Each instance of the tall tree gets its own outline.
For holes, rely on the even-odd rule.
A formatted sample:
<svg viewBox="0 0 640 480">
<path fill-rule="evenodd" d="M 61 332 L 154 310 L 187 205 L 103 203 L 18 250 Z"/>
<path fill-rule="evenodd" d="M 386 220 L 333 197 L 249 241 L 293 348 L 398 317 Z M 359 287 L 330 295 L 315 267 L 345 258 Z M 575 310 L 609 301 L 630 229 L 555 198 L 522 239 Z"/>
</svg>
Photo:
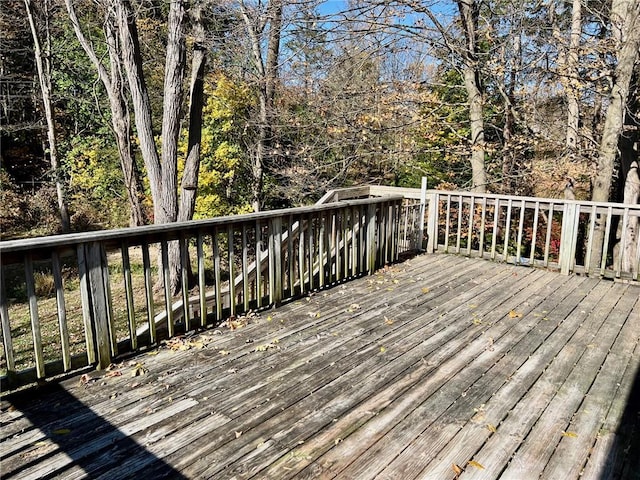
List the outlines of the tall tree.
<svg viewBox="0 0 640 480">
<path fill-rule="evenodd" d="M 122 67 L 118 41 L 113 18 L 105 8 L 103 12 L 103 29 L 108 52 L 108 64 L 104 63 L 83 31 L 72 0 L 65 0 L 67 11 L 75 33 L 83 49 L 97 71 L 100 80 L 105 88 L 110 103 L 112 129 L 116 140 L 123 177 L 130 209 L 130 225 L 134 226 L 146 223 L 145 216 L 141 205 L 142 185 L 134 155 L 133 146 L 131 142 L 132 134 L 129 109 L 124 89 Z"/>
<path fill-rule="evenodd" d="M 51 5 L 50 0 L 43 0 L 41 4 L 43 24 L 43 28 L 39 30 L 31 0 L 24 0 L 25 7 L 33 40 L 35 60 L 41 92 L 47 129 L 48 150 L 53 180 L 55 184 L 62 231 L 67 233 L 70 229 L 70 220 L 65 193 L 64 184 L 59 164 L 55 122 L 52 97 L 51 37 L 51 33 L 48 22 L 51 17 Z M 44 40 L 42 42 L 40 30 L 44 32 Z"/>
<path fill-rule="evenodd" d="M 255 212 L 261 209 L 264 169 L 270 155 L 270 151 L 273 140 L 274 103 L 278 78 L 279 55 L 282 35 L 284 0 L 270 0 L 265 9 L 260 4 L 251 6 L 241 0 L 240 9 L 246 28 L 251 48 L 253 65 L 258 83 L 259 107 L 257 140 L 252 160 L 252 204 Z M 266 51 L 262 47 L 266 43 Z"/>
</svg>

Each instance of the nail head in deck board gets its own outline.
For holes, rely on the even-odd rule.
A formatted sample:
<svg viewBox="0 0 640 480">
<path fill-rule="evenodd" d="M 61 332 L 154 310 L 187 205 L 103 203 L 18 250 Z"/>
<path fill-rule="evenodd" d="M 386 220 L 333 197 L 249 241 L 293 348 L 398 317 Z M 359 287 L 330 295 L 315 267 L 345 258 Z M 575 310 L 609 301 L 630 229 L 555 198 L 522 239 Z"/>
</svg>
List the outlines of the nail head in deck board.
<svg viewBox="0 0 640 480">
<path fill-rule="evenodd" d="M 401 427 L 403 417 L 422 419 L 416 407 L 422 387 L 439 385 L 446 377 L 448 386 L 438 397 L 445 398 L 479 375 L 477 386 L 468 390 L 464 399 L 448 409 L 429 426 L 445 433 L 434 437 L 434 442 L 445 447 L 456 439 L 468 438 L 479 453 L 502 437 L 510 418 L 500 423 L 512 403 L 525 414 L 537 397 L 523 395 L 522 390 L 542 392 L 562 360 L 574 365 L 578 345 L 591 352 L 589 337 L 602 321 L 602 336 L 616 334 L 615 313 L 631 315 L 639 310 L 613 308 L 623 291 L 603 280 L 559 276 L 555 273 L 440 255 L 411 259 L 411 267 L 400 266 L 320 293 L 270 312 L 274 320 L 268 323 L 265 318 L 242 329 L 209 337 L 207 348 L 174 353 L 164 348 L 155 356 L 139 355 L 149 373 L 137 378 L 104 378 L 84 389 L 75 378 L 66 382 L 75 397 L 92 409 L 94 400 L 100 416 L 118 428 L 127 428 L 145 408 L 156 409 L 153 423 L 139 425 L 130 437 L 143 446 L 122 462 L 110 458 L 98 437 L 86 451 L 89 458 L 95 458 L 94 477 L 110 469 L 122 473 L 160 472 L 163 466 L 153 463 L 157 458 L 184 476 L 206 474 L 226 478 L 268 477 L 271 472 L 283 473 L 275 478 L 300 478 L 318 471 L 322 464 L 303 456 L 305 446 L 324 445 L 325 451 L 347 456 L 350 436 L 375 425 L 386 412 L 397 411 L 399 418 L 385 417 Z M 500 400 L 502 411 L 495 421 L 496 433 L 486 430 L 488 437 L 477 436 L 483 425 L 463 421 L 461 406 L 483 401 L 499 381 L 490 377 L 490 372 L 507 372 L 511 362 L 537 347 L 531 355 L 485 405 L 487 416 L 495 414 L 487 407 Z M 252 338 L 263 343 L 280 337 L 281 350 L 258 351 L 245 341 Z M 54 464 L 74 475 L 83 473 L 68 460 L 56 453 Z M 481 351 L 492 331 L 497 333 L 495 351 Z M 475 363 L 466 361 L 461 351 L 481 353 Z M 625 288 L 637 303 L 638 286 L 626 284 Z M 507 355 L 487 370 L 493 356 Z M 207 411 L 214 411 L 211 428 L 207 428 Z M 510 319 L 508 313 L 513 308 L 524 316 Z M 168 415 L 175 403 L 185 410 Z M 217 354 L 220 347 L 232 352 L 227 357 Z M 359 303 L 360 309 L 347 313 L 351 303 Z M 321 311 L 321 317 L 309 317 L 308 310 Z M 639 359 L 631 355 L 627 363 L 637 366 Z M 542 308 L 550 310 L 541 317 L 532 317 Z M 120 390 L 135 380 L 139 387 Z M 557 306 L 553 304 L 571 289 L 576 294 L 567 294 Z M 473 324 L 473 311 L 483 323 Z M 384 323 L 385 316 L 394 320 L 392 326 Z M 333 438 L 339 427 L 344 438 Z M 461 422 L 448 427 L 445 419 Z M 484 458 L 472 457 L 488 468 Z M 461 370 L 449 368 L 458 360 Z M 474 467 L 468 467 L 463 475 L 473 473 Z M 304 465 L 297 467 L 296 454 Z M 140 402 L 139 410 L 128 408 Z M 227 372 L 236 365 L 237 374 Z M 508 457 L 497 468 L 505 468 Z M 577 298 L 586 295 L 589 302 Z"/>
</svg>

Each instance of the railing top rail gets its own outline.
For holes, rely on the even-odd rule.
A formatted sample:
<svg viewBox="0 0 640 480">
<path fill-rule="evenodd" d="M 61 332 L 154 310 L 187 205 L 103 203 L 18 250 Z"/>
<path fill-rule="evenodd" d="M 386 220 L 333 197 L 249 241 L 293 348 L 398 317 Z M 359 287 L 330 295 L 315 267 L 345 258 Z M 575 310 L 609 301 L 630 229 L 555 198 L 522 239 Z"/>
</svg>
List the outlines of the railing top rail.
<svg viewBox="0 0 640 480">
<path fill-rule="evenodd" d="M 29 250 L 39 250 L 63 247 L 71 247 L 75 245 L 90 242 L 115 242 L 123 240 L 144 240 L 157 234 L 186 233 L 217 226 L 250 222 L 291 215 L 310 214 L 346 207 L 375 204 L 390 201 L 398 201 L 403 199 L 402 195 L 389 195 L 384 197 L 353 200 L 346 200 L 333 203 L 267 211 L 183 222 L 177 222 L 90 232 L 75 233 L 23 239 L 0 241 L 0 255 Z"/>
<path fill-rule="evenodd" d="M 635 211 L 640 211 L 640 204 L 629 204 L 613 202 L 599 202 L 587 200 L 570 200 L 562 198 L 541 197 L 537 197 L 497 194 L 493 193 L 482 193 L 466 191 L 459 191 L 439 190 L 429 189 L 426 194 L 433 194 L 457 196 L 495 199 L 502 200 L 514 200 L 534 203 L 555 204 L 571 204 L 585 206 L 595 206 L 598 208 L 628 208 Z M 350 198 L 350 193 L 354 196 L 360 196 L 368 194 L 372 196 L 387 195 L 400 195 L 406 198 L 420 200 L 420 188 L 393 187 L 389 186 L 370 185 L 366 186 L 349 187 L 328 191 L 317 204 L 325 203 L 335 198 L 342 200 Z"/>
</svg>

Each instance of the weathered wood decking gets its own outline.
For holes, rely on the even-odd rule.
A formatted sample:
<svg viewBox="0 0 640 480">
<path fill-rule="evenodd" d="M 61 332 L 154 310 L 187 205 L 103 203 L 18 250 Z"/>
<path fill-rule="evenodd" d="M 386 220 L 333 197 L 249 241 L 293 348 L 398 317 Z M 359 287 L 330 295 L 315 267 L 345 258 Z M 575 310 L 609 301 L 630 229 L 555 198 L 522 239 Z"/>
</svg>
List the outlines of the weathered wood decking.
<svg viewBox="0 0 640 480">
<path fill-rule="evenodd" d="M 2 399 L 0 455 L 2 478 L 186 478 L 306 478 L 383 479 L 446 478 L 558 479 L 637 478 L 640 464 L 639 381 L 640 287 L 444 255 L 426 255 L 256 316 L 236 319 L 233 331 L 226 327 L 170 342 L 161 348 L 122 362 L 110 371 L 72 379 Z"/>
</svg>

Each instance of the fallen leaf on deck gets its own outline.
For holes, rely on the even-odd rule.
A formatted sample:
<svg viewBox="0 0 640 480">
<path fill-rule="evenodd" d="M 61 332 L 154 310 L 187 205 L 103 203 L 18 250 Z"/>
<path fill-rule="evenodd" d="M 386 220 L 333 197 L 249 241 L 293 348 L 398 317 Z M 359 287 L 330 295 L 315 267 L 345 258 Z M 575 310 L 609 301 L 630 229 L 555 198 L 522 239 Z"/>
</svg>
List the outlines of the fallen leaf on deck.
<svg viewBox="0 0 640 480">
<path fill-rule="evenodd" d="M 429 293 L 430 289 L 427 287 L 423 287 L 422 289 L 422 293 L 424 294 Z"/>
<path fill-rule="evenodd" d="M 510 310 L 508 315 L 510 319 L 511 318 L 519 318 L 523 316 L 523 313 L 517 312 L 514 310 Z"/>
<path fill-rule="evenodd" d="M 385 324 L 390 325 L 392 325 L 394 322 L 394 320 L 390 319 L 389 318 L 385 316 L 384 318 Z"/>
<path fill-rule="evenodd" d="M 382 346 L 380 348 L 380 352 L 382 353 L 386 352 L 387 348 L 386 350 L 386 347 Z"/>
<path fill-rule="evenodd" d="M 488 430 L 492 432 L 493 433 L 497 432 L 497 430 L 495 426 L 489 423 L 489 424 L 486 425 Z"/>
<path fill-rule="evenodd" d="M 579 437 L 578 436 L 578 434 L 574 432 L 568 431 L 562 431 L 562 435 L 566 437 L 575 438 Z"/>
<path fill-rule="evenodd" d="M 482 324 L 482 320 L 479 318 L 474 318 L 473 320 L 473 324 L 475 325 L 479 325 Z"/>
<path fill-rule="evenodd" d="M 145 353 L 150 356 L 154 356 L 158 354 L 159 352 L 158 350 L 155 350 Z"/>
<path fill-rule="evenodd" d="M 469 461 L 468 464 L 469 465 L 479 469 L 485 469 L 485 467 L 481 464 L 477 462 L 472 460 L 473 461 Z"/>
<path fill-rule="evenodd" d="M 456 464 L 454 462 L 451 467 L 454 472 L 456 475 L 457 476 L 461 475 L 463 471 L 463 469 Z"/>
<path fill-rule="evenodd" d="M 342 440 L 341 438 L 336 438 L 334 441 L 334 445 L 338 445 Z"/>
<path fill-rule="evenodd" d="M 228 355 L 231 353 L 228 351 L 224 350 L 220 350 L 218 353 L 221 355 Z"/>
<path fill-rule="evenodd" d="M 56 435 L 66 435 L 70 433 L 71 431 L 70 429 L 66 428 L 62 428 L 60 429 L 54 430 L 52 433 Z"/>
<path fill-rule="evenodd" d="M 131 375 L 132 377 L 136 377 L 144 374 L 148 371 L 144 368 L 144 365 L 140 363 L 136 363 L 136 364 L 133 369 Z"/>
<path fill-rule="evenodd" d="M 122 376 L 122 372 L 119 370 L 111 370 L 113 371 L 109 371 L 103 376 L 108 377 L 117 377 Z"/>
<path fill-rule="evenodd" d="M 88 374 L 84 374 L 80 377 L 79 382 L 81 385 L 85 385 L 91 381 L 91 379 L 89 375 Z"/>
<path fill-rule="evenodd" d="M 241 436 L 243 432 L 241 431 L 235 431 L 235 437 L 236 439 L 240 437 Z"/>
</svg>

